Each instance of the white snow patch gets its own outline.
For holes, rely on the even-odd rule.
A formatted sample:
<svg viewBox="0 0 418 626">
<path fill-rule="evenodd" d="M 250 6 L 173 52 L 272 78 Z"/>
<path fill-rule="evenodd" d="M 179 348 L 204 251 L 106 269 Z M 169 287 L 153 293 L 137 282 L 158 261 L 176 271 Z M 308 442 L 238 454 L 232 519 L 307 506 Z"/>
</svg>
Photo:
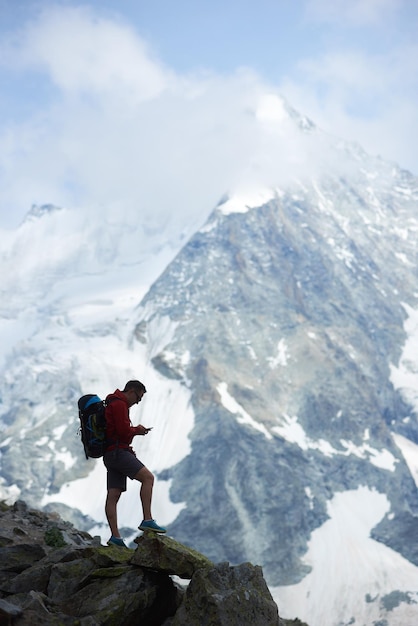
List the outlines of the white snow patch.
<svg viewBox="0 0 418 626">
<path fill-rule="evenodd" d="M 21 492 L 20 488 L 15 484 L 9 485 L 5 485 L 5 481 L 3 477 L 0 477 L 0 500 L 5 501 L 9 505 L 13 504 L 19 499 Z"/>
<path fill-rule="evenodd" d="M 272 357 L 268 357 L 267 360 L 271 369 L 275 369 L 279 366 L 286 366 L 288 362 L 288 350 L 284 337 L 278 343 L 277 348 L 277 352 L 276 356 Z"/>
<path fill-rule="evenodd" d="M 340 455 L 345 456 L 354 455 L 360 458 L 369 460 L 369 462 L 378 467 L 391 471 L 395 470 L 397 460 L 387 449 L 378 450 L 365 443 L 359 446 L 348 440 L 340 440 L 341 444 L 346 450 L 339 450 L 335 448 L 327 441 L 323 439 L 315 440 L 308 437 L 305 431 L 299 422 L 297 416 L 290 416 L 284 413 L 281 425 L 272 427 L 272 431 L 282 437 L 288 442 L 296 444 L 303 450 L 313 449 L 319 451 L 326 456 L 331 456 Z M 366 441 L 368 438 L 368 433 L 366 429 L 365 434 Z"/>
<path fill-rule="evenodd" d="M 64 425 L 54 428 L 52 432 L 53 432 L 53 436 L 55 440 L 60 440 L 67 427 L 67 426 L 65 423 Z"/>
<path fill-rule="evenodd" d="M 183 367 L 187 366 L 190 362 L 191 358 L 190 351 L 188 350 L 181 355 L 181 359 L 180 360 Z"/>
<path fill-rule="evenodd" d="M 256 117 L 260 122 L 276 125 L 288 120 L 289 119 L 289 115 L 286 110 L 282 98 L 276 94 L 270 93 L 266 93 L 261 96 L 259 102 L 256 112 Z"/>
<path fill-rule="evenodd" d="M 353 442 L 345 440 L 340 440 L 341 444 L 347 449 L 347 455 L 353 455 L 363 459 L 368 458 L 373 465 L 389 471 L 395 471 L 397 460 L 388 450 L 384 449 L 379 451 L 367 444 L 363 444 L 362 446 L 356 446 Z"/>
<path fill-rule="evenodd" d="M 418 567 L 412 564 L 387 546 L 370 538 L 370 530 L 389 512 L 390 504 L 385 495 L 365 487 L 360 487 L 356 490 L 337 493 L 327 506 L 329 519 L 319 528 L 314 531 L 304 560 L 313 569 L 299 584 L 282 587 L 272 587 L 271 592 L 283 616 L 292 617 L 296 616 L 313 626 L 333 626 L 352 623 L 363 625 L 373 624 L 377 620 L 385 617 L 387 626 L 411 626 L 416 623 L 418 604 L 402 604 L 388 613 L 381 608 L 380 601 L 384 595 L 396 590 L 403 592 L 415 592 L 418 588 Z"/>
<path fill-rule="evenodd" d="M 305 487 L 305 493 L 309 500 L 309 508 L 312 510 L 314 507 L 314 496 L 310 487 Z"/>
<path fill-rule="evenodd" d="M 218 210 L 224 215 L 228 215 L 232 213 L 246 213 L 252 208 L 262 206 L 275 197 L 275 192 L 271 189 L 265 189 L 243 194 L 235 194 L 224 203 L 218 206 Z"/>
<path fill-rule="evenodd" d="M 403 304 L 408 316 L 404 324 L 404 329 L 407 336 L 399 362 L 397 367 L 390 363 L 390 379 L 395 389 L 399 390 L 406 402 L 412 406 L 415 413 L 418 413 L 418 309 L 413 309 L 406 304 Z"/>
<path fill-rule="evenodd" d="M 215 229 L 216 228 L 218 224 L 218 220 L 215 218 L 211 218 L 200 228 L 198 232 L 202 233 L 206 233 L 211 231 Z"/>
<path fill-rule="evenodd" d="M 413 266 L 413 263 L 409 261 L 406 255 L 406 254 L 399 252 L 395 252 L 394 254 L 396 258 L 397 258 L 402 261 L 405 265 Z"/>
<path fill-rule="evenodd" d="M 406 463 L 418 488 L 418 445 L 414 443 L 405 437 L 399 434 L 393 433 L 392 432 L 392 436 L 396 444 L 401 451 Z"/>
<path fill-rule="evenodd" d="M 37 447 L 42 447 L 48 444 L 49 440 L 49 438 L 48 436 L 44 436 L 37 441 L 36 441 L 34 445 L 39 446 Z"/>
<path fill-rule="evenodd" d="M 169 345 L 173 338 L 178 324 L 172 321 L 169 316 L 163 316 L 155 315 L 148 323 L 147 336 L 148 334 L 148 341 L 147 345 L 148 349 L 147 357 L 150 361 L 155 356 L 164 350 L 167 345 Z M 141 322 L 140 318 L 137 322 Z"/>
<path fill-rule="evenodd" d="M 290 443 L 296 443 L 302 450 L 307 450 L 309 446 L 307 436 L 302 426 L 298 422 L 297 416 L 290 416 L 286 414 L 283 415 L 284 421 L 282 425 L 273 427 L 272 431 L 276 433 Z"/>
<path fill-rule="evenodd" d="M 237 415 L 237 420 L 239 423 L 248 425 L 264 434 L 267 439 L 272 439 L 272 435 L 268 431 L 265 426 L 253 419 L 245 410 L 228 392 L 226 383 L 222 382 L 216 387 L 224 407 L 233 414 Z"/>
<path fill-rule="evenodd" d="M 338 452 L 327 441 L 322 439 L 315 441 L 311 440 L 307 435 L 303 427 L 299 424 L 297 416 L 290 416 L 284 413 L 282 425 L 273 427 L 272 431 L 282 437 L 287 441 L 291 443 L 294 443 L 304 450 L 311 449 L 316 449 L 322 452 L 326 456 L 331 456 Z"/>
<path fill-rule="evenodd" d="M 414 195 L 413 194 L 412 190 L 410 188 L 400 187 L 394 184 L 393 189 L 394 190 L 403 195 L 410 196 Z"/>
<path fill-rule="evenodd" d="M 78 459 L 72 456 L 69 451 L 59 451 L 53 450 L 54 454 L 54 462 L 59 461 L 61 461 L 64 465 L 66 470 L 67 470 L 74 466 L 78 460 Z"/>
<path fill-rule="evenodd" d="M 2 370 L 6 363 L 7 357 L 19 342 L 23 342 L 32 335 L 36 327 L 36 322 L 34 319 L 33 310 L 29 307 L 25 306 L 23 310 L 14 314 L 14 312 L 11 313 L 12 317 L 0 317 L 0 343 L 1 347 L 0 356 L 0 366 Z M 5 309 L 4 315 L 11 315 Z"/>
</svg>

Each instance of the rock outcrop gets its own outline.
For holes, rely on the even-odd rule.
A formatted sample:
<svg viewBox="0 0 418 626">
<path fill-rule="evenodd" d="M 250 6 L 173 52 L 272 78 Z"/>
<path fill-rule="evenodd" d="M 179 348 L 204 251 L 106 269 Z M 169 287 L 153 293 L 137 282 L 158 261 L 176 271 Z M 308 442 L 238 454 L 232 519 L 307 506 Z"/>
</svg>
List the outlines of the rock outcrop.
<svg viewBox="0 0 418 626">
<path fill-rule="evenodd" d="M 137 546 L 135 550 L 101 546 L 100 540 L 76 529 L 56 515 L 28 509 L 22 501 L 12 506 L 0 505 L 0 624 L 24 626 L 72 625 L 87 626 L 160 626 L 241 626 L 248 624 L 255 626 L 288 626 L 302 622 L 281 620 L 264 578 L 261 567 L 246 563 L 231 567 L 228 562 L 215 564 L 201 554 L 168 537 L 145 533 L 135 540 Z"/>
</svg>

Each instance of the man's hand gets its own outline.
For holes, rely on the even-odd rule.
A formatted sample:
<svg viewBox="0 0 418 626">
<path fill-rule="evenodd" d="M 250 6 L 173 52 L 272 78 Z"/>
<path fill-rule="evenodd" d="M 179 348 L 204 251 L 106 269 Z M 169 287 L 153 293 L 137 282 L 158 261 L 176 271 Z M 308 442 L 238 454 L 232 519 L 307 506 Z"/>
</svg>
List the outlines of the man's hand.
<svg viewBox="0 0 418 626">
<path fill-rule="evenodd" d="M 139 435 L 143 435 L 141 436 L 148 434 L 149 431 L 152 430 L 152 426 L 151 428 L 147 428 L 142 425 L 138 425 L 136 428 L 136 434 Z"/>
</svg>

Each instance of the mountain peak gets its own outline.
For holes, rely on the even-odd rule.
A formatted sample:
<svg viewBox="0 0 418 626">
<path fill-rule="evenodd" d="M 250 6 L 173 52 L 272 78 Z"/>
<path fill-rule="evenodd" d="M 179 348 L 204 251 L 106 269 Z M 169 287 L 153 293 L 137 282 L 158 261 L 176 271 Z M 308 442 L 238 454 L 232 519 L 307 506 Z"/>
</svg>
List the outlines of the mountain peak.
<svg viewBox="0 0 418 626">
<path fill-rule="evenodd" d="M 275 190 L 266 188 L 264 189 L 259 189 L 252 191 L 231 194 L 223 196 L 216 207 L 217 211 L 225 215 L 232 213 L 245 213 L 252 208 L 258 207 L 265 204 L 275 197 Z"/>
</svg>

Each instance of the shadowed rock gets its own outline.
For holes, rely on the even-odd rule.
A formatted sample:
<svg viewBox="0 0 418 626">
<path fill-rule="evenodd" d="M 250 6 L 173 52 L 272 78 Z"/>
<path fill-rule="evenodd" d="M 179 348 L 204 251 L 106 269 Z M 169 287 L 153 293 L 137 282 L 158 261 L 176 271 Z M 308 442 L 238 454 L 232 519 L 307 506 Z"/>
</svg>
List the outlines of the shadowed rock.
<svg viewBox="0 0 418 626">
<path fill-rule="evenodd" d="M 0 575 L 0 624 L 23 626 L 133 626 L 241 626 L 246 623 L 255 626 L 286 626 L 293 623 L 279 620 L 278 610 L 264 580 L 261 567 L 246 563 L 232 567 L 227 563 L 215 564 L 202 554 L 166 536 L 145 533 L 136 540 L 136 550 L 97 545 L 97 540 L 72 528 L 58 518 L 54 519 L 54 534 L 46 532 L 51 528 L 51 516 L 28 510 L 21 505 L 7 508 L 4 504 L 0 509 L 0 521 L 5 540 L 1 548 Z M 30 521 L 34 518 L 37 522 L 33 532 L 37 544 L 27 544 L 27 537 L 31 535 Z M 187 590 L 173 581 L 171 574 L 190 581 Z M 62 537 L 68 537 L 70 544 L 63 546 L 58 531 L 65 530 Z M 46 543 L 52 535 L 60 539 L 53 545 Z M 13 533 L 15 527 L 25 528 L 25 533 Z"/>
</svg>

